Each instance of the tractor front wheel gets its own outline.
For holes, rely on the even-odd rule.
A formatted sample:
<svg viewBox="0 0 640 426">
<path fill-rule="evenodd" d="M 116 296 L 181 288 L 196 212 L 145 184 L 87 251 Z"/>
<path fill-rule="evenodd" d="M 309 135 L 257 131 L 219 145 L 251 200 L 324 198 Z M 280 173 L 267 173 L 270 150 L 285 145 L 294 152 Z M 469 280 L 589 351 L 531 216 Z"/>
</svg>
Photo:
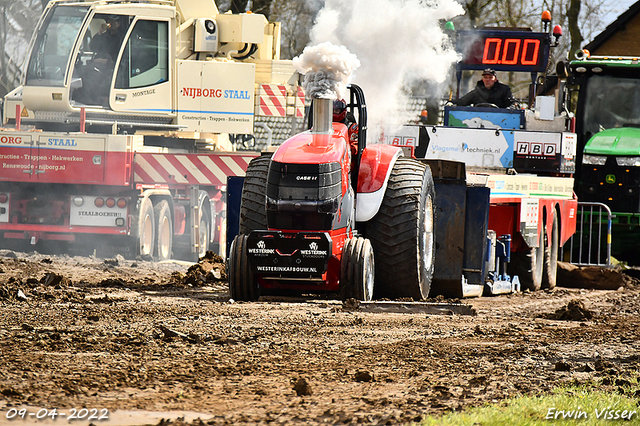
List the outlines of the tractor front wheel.
<svg viewBox="0 0 640 426">
<path fill-rule="evenodd" d="M 361 237 L 346 239 L 342 252 L 341 267 L 340 290 L 340 296 L 343 301 L 352 298 L 363 301 L 371 301 L 374 289 L 374 279 L 375 269 L 373 249 L 369 240 Z"/>
<path fill-rule="evenodd" d="M 231 246 L 228 264 L 229 268 L 228 275 L 229 289 L 231 298 L 237 301 L 257 301 L 260 295 L 260 290 L 255 277 L 250 267 L 247 256 L 247 235 L 240 234 L 234 238 Z"/>
</svg>

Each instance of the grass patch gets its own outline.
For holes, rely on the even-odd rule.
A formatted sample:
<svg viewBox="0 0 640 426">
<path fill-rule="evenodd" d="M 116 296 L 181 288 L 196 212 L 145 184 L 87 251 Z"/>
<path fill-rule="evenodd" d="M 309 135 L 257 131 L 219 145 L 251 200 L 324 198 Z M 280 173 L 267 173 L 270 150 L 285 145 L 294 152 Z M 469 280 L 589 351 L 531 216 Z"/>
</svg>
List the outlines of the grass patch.
<svg viewBox="0 0 640 426">
<path fill-rule="evenodd" d="M 424 426 L 491 426 L 495 425 L 526 426 L 574 425 L 585 426 L 599 426 L 605 424 L 619 424 L 640 425 L 640 400 L 637 396 L 639 392 L 626 392 L 629 396 L 613 391 L 598 390 L 592 386 L 556 388 L 550 395 L 511 398 L 498 403 L 474 408 L 458 413 L 451 413 L 438 417 L 427 416 L 419 425 Z"/>
</svg>

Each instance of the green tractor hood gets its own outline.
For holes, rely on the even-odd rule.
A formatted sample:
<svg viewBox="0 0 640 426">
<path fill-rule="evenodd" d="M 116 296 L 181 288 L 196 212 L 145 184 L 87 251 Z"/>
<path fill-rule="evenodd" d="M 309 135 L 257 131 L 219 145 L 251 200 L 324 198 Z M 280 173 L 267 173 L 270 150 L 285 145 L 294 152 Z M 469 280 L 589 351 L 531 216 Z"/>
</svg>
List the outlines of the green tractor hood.
<svg viewBox="0 0 640 426">
<path fill-rule="evenodd" d="M 604 130 L 594 135 L 587 143 L 584 150 L 585 154 L 615 155 L 618 156 L 636 156 L 640 155 L 640 128 L 626 127 Z"/>
</svg>

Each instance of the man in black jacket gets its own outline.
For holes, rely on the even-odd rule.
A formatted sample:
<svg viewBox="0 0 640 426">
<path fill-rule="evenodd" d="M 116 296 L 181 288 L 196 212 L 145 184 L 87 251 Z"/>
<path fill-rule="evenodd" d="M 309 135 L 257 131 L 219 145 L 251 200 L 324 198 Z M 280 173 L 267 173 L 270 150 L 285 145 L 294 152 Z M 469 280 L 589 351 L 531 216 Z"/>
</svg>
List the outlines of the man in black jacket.
<svg viewBox="0 0 640 426">
<path fill-rule="evenodd" d="M 484 70 L 482 76 L 482 80 L 478 81 L 475 89 L 468 93 L 460 99 L 450 101 L 456 105 L 465 106 L 483 104 L 493 104 L 501 108 L 507 108 L 511 106 L 516 102 L 512 95 L 511 88 L 507 85 L 500 83 L 497 79 L 495 70 L 489 68 Z"/>
</svg>

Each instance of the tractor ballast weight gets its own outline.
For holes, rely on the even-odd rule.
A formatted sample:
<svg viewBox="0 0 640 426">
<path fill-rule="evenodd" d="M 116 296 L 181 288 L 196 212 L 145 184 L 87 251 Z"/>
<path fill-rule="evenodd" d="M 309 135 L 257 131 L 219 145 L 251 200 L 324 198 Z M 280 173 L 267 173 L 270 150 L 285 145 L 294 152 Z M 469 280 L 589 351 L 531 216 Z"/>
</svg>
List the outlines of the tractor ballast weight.
<svg viewBox="0 0 640 426">
<path fill-rule="evenodd" d="M 370 300 L 375 297 L 411 297 L 418 300 L 428 297 L 435 264 L 435 193 L 430 168 L 417 160 L 404 158 L 401 148 L 380 144 L 366 145 L 367 122 L 364 94 L 358 86 L 351 84 L 348 108 L 358 122 L 358 146 L 352 159 L 349 133 L 346 124 L 333 122 L 328 99 L 314 99 L 312 107 L 312 128 L 287 140 L 272 154 L 265 154 L 253 160 L 248 167 L 240 201 L 239 233 L 233 241 L 229 253 L 229 284 L 231 297 L 236 300 L 256 300 L 262 292 L 281 289 L 303 292 L 337 292 L 344 299 Z"/>
</svg>

